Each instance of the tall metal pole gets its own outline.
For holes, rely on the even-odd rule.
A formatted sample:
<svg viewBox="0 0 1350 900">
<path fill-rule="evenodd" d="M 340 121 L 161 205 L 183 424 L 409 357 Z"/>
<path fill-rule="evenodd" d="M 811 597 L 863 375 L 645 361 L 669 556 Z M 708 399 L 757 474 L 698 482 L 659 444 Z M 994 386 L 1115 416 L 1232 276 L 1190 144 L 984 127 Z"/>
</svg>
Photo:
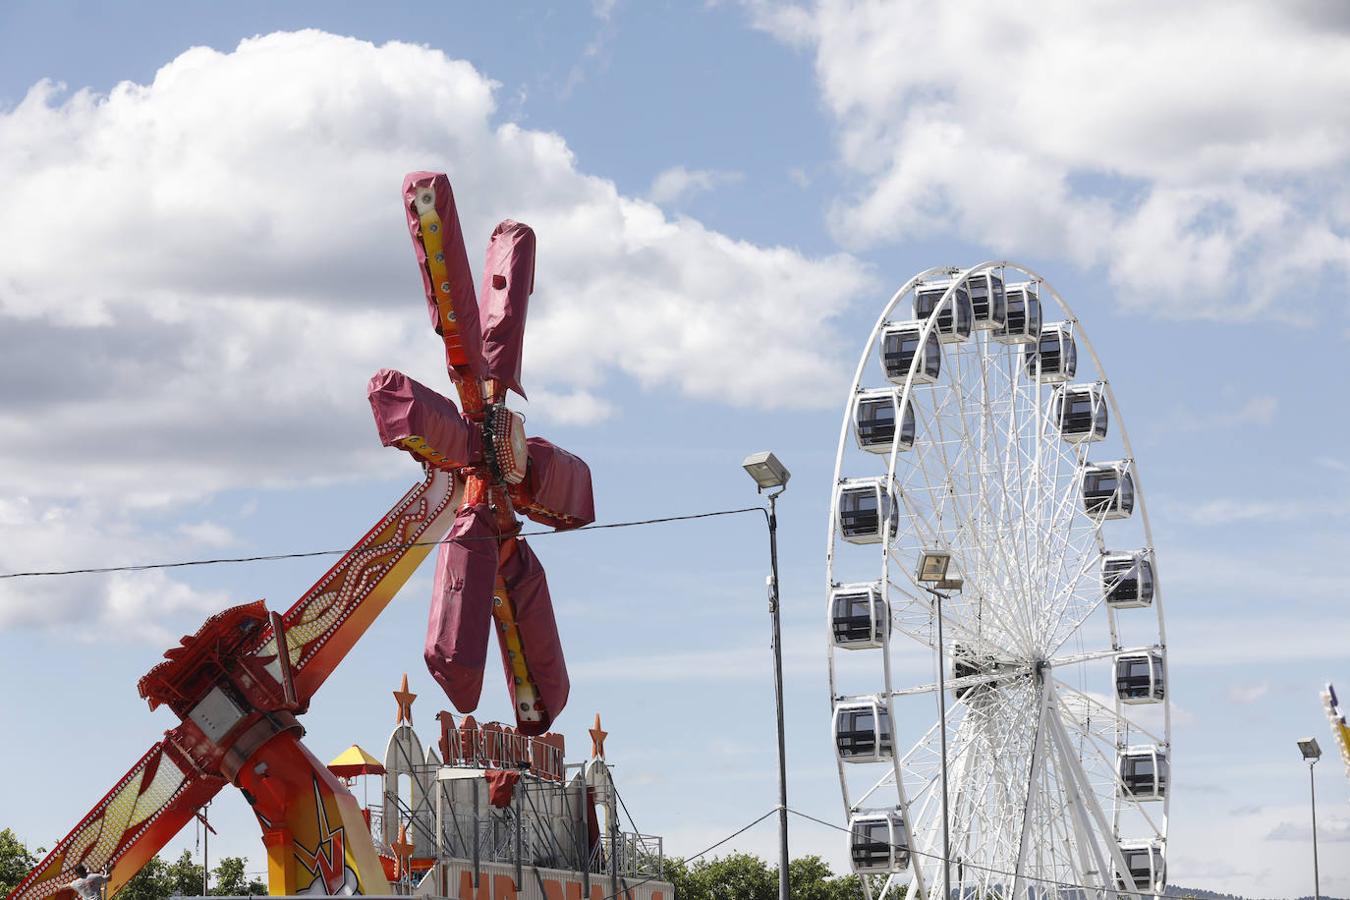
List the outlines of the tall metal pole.
<svg viewBox="0 0 1350 900">
<path fill-rule="evenodd" d="M 202 891 L 204 897 L 209 895 L 209 836 L 210 832 L 208 812 L 209 808 L 209 802 L 202 807 L 201 814 L 202 818 L 203 856 Z"/>
<path fill-rule="evenodd" d="M 772 620 L 772 639 L 774 659 L 779 771 L 779 815 L 780 837 L 779 900 L 789 900 L 789 859 L 785 746 L 785 727 L 782 666 L 779 579 L 776 537 L 776 498 L 781 491 L 767 495 L 770 507 L 768 520 L 771 556 L 770 597 L 770 609 Z"/>
<path fill-rule="evenodd" d="M 1318 760 L 1314 759 L 1309 762 L 1312 830 L 1314 876 L 1314 900 L 1320 900 L 1320 880 L 1318 862 L 1315 786 L 1314 772 L 1313 767 Z"/>
<path fill-rule="evenodd" d="M 942 601 L 946 597 L 937 591 L 929 588 L 936 600 L 938 679 L 937 679 L 940 715 L 939 723 L 941 758 L 941 782 L 942 792 L 941 805 L 943 832 L 943 900 L 950 900 L 950 839 L 948 797 L 948 759 L 946 725 L 945 680 L 945 667 L 943 633 Z"/>
</svg>

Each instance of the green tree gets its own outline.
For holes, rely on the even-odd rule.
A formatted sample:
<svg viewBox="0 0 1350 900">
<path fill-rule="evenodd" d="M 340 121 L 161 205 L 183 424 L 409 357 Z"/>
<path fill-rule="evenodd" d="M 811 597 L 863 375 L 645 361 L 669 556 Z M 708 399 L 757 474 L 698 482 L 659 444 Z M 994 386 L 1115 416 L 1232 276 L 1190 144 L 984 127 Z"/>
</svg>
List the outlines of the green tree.
<svg viewBox="0 0 1350 900">
<path fill-rule="evenodd" d="M 169 867 L 162 858 L 156 856 L 149 860 L 141 870 L 127 882 L 117 894 L 117 900 L 166 900 L 173 892 L 173 880 L 169 873 Z"/>
<path fill-rule="evenodd" d="M 29 872 L 39 861 L 37 854 L 29 851 L 12 830 L 7 828 L 0 830 L 0 896 L 7 895 Z"/>
<path fill-rule="evenodd" d="M 245 872 L 246 860 L 241 857 L 223 857 L 218 865 L 213 871 L 211 893 L 218 896 L 251 896 L 267 894 L 267 886 L 257 878 L 249 879 Z"/>
<path fill-rule="evenodd" d="M 664 878 L 675 887 L 675 900 L 776 900 L 778 893 L 778 870 L 753 854 L 737 853 L 726 857 L 695 861 L 691 864 L 677 857 L 666 859 Z M 805 856 L 789 863 L 789 881 L 792 896 L 798 900 L 858 900 L 862 897 L 861 886 L 856 875 L 835 876 L 829 866 L 817 856 Z"/>
<path fill-rule="evenodd" d="M 863 896 L 861 885 L 857 875 L 835 876 L 828 864 L 818 856 L 811 855 L 791 860 L 789 864 L 789 881 L 791 896 L 797 900 L 860 900 Z M 776 866 L 773 871 L 776 880 L 778 870 Z"/>
<path fill-rule="evenodd" d="M 195 896 L 200 896 L 202 892 L 203 870 L 202 866 L 194 862 L 190 851 L 185 849 L 176 861 L 167 865 L 166 872 L 170 889 L 170 895 Z"/>
</svg>

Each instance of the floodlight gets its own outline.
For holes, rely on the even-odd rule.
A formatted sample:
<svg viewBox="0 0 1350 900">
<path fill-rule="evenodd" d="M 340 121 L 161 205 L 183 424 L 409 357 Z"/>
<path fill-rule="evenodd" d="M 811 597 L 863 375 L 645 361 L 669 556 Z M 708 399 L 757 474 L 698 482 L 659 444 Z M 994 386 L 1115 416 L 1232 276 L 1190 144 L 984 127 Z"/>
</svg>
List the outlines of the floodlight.
<svg viewBox="0 0 1350 900">
<path fill-rule="evenodd" d="M 935 550 L 924 550 L 921 554 L 916 580 L 920 583 L 938 583 L 946 580 L 947 573 L 951 559 L 951 554 L 945 551 Z"/>
<path fill-rule="evenodd" d="M 959 591 L 963 588 L 963 579 L 957 578 L 945 578 L 935 583 L 934 588 L 938 590 Z"/>
<path fill-rule="evenodd" d="M 743 467 L 754 480 L 760 490 L 785 489 L 790 477 L 790 473 L 771 451 L 763 451 L 749 456 L 742 463 Z"/>
<path fill-rule="evenodd" d="M 1304 759 L 1315 761 L 1320 758 L 1322 754 L 1319 745 L 1315 738 L 1310 737 L 1298 740 L 1297 743 Z"/>
</svg>

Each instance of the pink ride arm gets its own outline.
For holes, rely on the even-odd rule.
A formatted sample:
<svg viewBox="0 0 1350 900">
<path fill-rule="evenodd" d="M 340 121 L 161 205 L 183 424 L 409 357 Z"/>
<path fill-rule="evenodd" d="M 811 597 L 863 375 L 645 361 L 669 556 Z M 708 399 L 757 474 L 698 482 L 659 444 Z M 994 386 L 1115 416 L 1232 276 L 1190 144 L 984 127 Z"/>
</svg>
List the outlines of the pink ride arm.
<svg viewBox="0 0 1350 900">
<path fill-rule="evenodd" d="M 462 366 L 474 378 L 485 377 L 486 368 L 483 357 L 480 326 L 471 270 L 467 258 L 462 231 L 450 183 L 445 173 L 415 172 L 406 176 L 403 184 L 404 204 L 415 253 L 424 284 L 424 291 L 433 327 L 446 341 L 450 377 L 457 381 L 463 377 Z"/>
<path fill-rule="evenodd" d="M 417 459 L 449 471 L 480 462 L 482 458 L 481 430 L 464 420 L 451 400 L 396 370 L 382 369 L 368 383 L 368 397 L 382 444 L 404 449 Z"/>
<path fill-rule="evenodd" d="M 437 562 L 424 656 L 428 669 L 458 710 L 467 713 L 476 709 L 481 692 L 488 634 L 492 617 L 493 595 L 498 566 L 498 544 L 491 513 L 485 503 L 459 510 L 447 542 L 441 546 Z"/>
<path fill-rule="evenodd" d="M 534 231 L 528 226 L 508 219 L 498 224 L 490 239 L 479 300 L 479 313 L 482 331 L 483 354 L 487 368 L 487 377 L 500 382 L 524 397 L 525 393 L 520 383 L 524 332 L 529 298 L 534 288 L 535 254 L 536 243 Z"/>
<path fill-rule="evenodd" d="M 542 438 L 530 437 L 527 441 L 529 464 L 526 480 L 511 489 L 511 499 L 519 511 L 538 523 L 561 530 L 578 528 L 595 521 L 594 501 L 590 469 L 583 460 Z"/>
<path fill-rule="evenodd" d="M 571 688 L 544 569 L 524 539 L 516 539 L 515 549 L 501 566 L 501 574 L 514 607 L 516 624 L 532 678 L 544 704 L 544 717 L 537 721 L 518 720 L 518 730 L 526 734 L 537 735 L 547 731 L 554 718 L 565 706 Z M 518 708 L 515 680 L 503 631 L 499 626 L 498 634 L 506 680 L 512 697 L 513 708 Z"/>
</svg>

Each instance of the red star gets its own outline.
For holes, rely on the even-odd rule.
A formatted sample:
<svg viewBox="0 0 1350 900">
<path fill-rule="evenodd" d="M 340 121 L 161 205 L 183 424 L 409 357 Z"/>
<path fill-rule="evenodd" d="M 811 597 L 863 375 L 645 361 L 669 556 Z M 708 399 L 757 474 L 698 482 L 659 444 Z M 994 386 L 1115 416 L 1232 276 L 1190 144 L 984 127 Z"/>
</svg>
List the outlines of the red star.
<svg viewBox="0 0 1350 900">
<path fill-rule="evenodd" d="M 402 678 L 401 689 L 392 693 L 398 704 L 398 714 L 396 720 L 396 725 L 405 722 L 412 726 L 412 704 L 418 695 L 409 692 L 408 678 L 405 672 Z"/>
<path fill-rule="evenodd" d="M 604 759 L 605 755 L 604 746 L 604 741 L 609 732 L 602 730 L 600 716 L 597 712 L 595 719 L 595 726 L 588 731 L 592 739 L 592 758 L 597 758 Z"/>
<path fill-rule="evenodd" d="M 400 876 L 408 873 L 411 869 L 410 860 L 414 851 L 414 843 L 408 839 L 405 825 L 399 824 L 397 840 L 390 845 L 395 855 L 396 863 L 396 870 Z"/>
</svg>

